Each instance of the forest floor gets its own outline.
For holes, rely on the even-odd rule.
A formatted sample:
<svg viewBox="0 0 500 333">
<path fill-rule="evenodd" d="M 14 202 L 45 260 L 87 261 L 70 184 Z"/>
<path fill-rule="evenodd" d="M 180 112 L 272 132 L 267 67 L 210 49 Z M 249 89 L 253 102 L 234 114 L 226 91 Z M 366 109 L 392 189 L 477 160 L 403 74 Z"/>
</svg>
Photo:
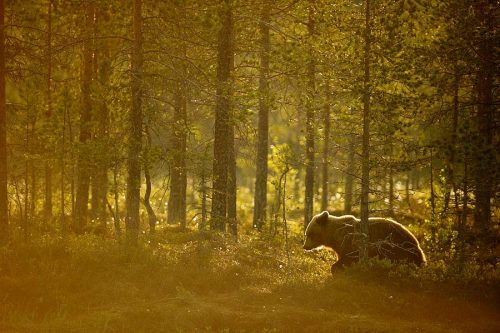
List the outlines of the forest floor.
<svg viewBox="0 0 500 333">
<path fill-rule="evenodd" d="M 434 271 L 403 270 L 379 265 L 349 269 L 332 276 L 329 268 L 334 258 L 328 251 L 306 253 L 301 249 L 299 237 L 290 241 L 290 265 L 282 243 L 258 238 L 254 235 L 241 236 L 239 244 L 221 235 L 172 232 L 159 232 L 157 238 L 162 240 L 130 250 L 113 240 L 91 236 L 59 238 L 47 237 L 29 243 L 12 245 L 0 249 L 0 332 L 263 332 L 500 332 L 500 285 L 497 278 L 480 281 L 443 278 Z"/>
</svg>

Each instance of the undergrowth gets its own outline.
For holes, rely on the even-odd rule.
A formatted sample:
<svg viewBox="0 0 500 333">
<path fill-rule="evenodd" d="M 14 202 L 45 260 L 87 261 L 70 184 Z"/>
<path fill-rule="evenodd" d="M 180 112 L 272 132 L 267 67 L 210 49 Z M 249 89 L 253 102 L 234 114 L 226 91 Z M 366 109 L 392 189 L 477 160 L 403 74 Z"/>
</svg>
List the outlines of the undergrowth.
<svg viewBox="0 0 500 333">
<path fill-rule="evenodd" d="M 430 323 L 400 320 L 391 323 L 400 331 L 413 327 L 428 327 L 431 332 L 435 321 L 441 320 L 421 309 L 421 303 L 412 304 L 409 300 L 415 295 L 432 294 L 441 295 L 437 307 L 452 295 L 462 300 L 461 310 L 470 299 L 481 303 L 480 309 L 497 309 L 499 271 L 495 268 L 469 264 L 458 272 L 442 261 L 430 261 L 424 269 L 405 265 L 395 266 L 388 262 L 372 260 L 364 265 L 356 265 L 331 277 L 330 266 L 336 259 L 330 251 L 303 252 L 300 237 L 290 238 L 289 254 L 280 240 L 251 233 L 241 235 L 237 242 L 230 236 L 211 233 L 161 231 L 153 239 L 145 238 L 133 249 L 113 239 L 91 235 L 62 237 L 46 236 L 25 243 L 19 242 L 0 248 L 0 331 L 72 331 L 93 332 L 212 331 L 363 331 L 368 328 L 374 331 L 386 331 L 394 313 L 405 317 L 405 310 L 414 312 L 413 316 L 432 319 Z M 393 298 L 399 294 L 407 309 L 394 310 Z"/>
</svg>

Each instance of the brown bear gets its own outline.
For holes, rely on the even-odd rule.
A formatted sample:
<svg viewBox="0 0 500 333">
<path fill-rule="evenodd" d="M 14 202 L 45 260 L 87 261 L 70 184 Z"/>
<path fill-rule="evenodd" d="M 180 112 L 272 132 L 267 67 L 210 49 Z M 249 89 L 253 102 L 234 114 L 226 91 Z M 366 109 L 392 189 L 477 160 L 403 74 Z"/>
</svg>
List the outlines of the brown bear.
<svg viewBox="0 0 500 333">
<path fill-rule="evenodd" d="M 307 227 L 305 233 L 305 241 L 303 247 L 306 250 L 311 250 L 323 246 L 333 249 L 338 254 L 338 260 L 332 267 L 332 272 L 337 268 L 350 265 L 358 261 L 358 256 L 359 234 L 356 238 L 355 227 L 358 231 L 360 220 L 351 215 L 346 215 L 338 217 L 330 215 L 326 210 L 312 218 Z M 380 258 L 386 258 L 394 262 L 401 261 L 405 261 L 420 266 L 426 263 L 426 259 L 418 241 L 412 233 L 401 224 L 389 219 L 373 217 L 375 218 L 369 218 L 369 235 L 367 252 L 369 258 L 377 257 Z"/>
</svg>

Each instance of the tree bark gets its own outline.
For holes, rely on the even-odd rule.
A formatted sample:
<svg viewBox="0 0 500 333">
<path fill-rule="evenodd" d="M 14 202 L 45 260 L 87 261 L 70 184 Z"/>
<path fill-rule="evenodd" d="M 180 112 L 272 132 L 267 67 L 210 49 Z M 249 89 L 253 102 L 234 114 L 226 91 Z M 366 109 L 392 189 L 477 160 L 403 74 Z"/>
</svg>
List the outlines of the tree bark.
<svg viewBox="0 0 500 333">
<path fill-rule="evenodd" d="M 66 174 L 65 170 L 66 158 L 66 130 L 68 110 L 68 90 L 65 88 L 64 95 L 63 115 L 62 134 L 60 162 L 61 173 L 60 178 L 60 209 L 61 207 L 60 217 L 61 221 L 60 222 L 61 234 L 65 235 L 67 231 L 66 218 L 66 214 L 65 197 L 66 193 L 65 186 L 65 180 Z"/>
<path fill-rule="evenodd" d="M 144 194 L 144 208 L 145 206 L 148 213 L 149 232 L 151 236 L 155 233 L 156 221 L 158 221 L 154 210 L 150 203 L 152 185 L 151 184 L 151 174 L 149 173 L 149 169 L 150 163 L 149 158 L 144 158 L 144 177 L 146 181 L 146 190 Z M 150 150 L 151 146 L 151 137 L 150 137 L 148 125 L 146 125 L 147 146 L 146 150 Z"/>
<path fill-rule="evenodd" d="M 37 205 L 36 206 L 37 194 L 38 189 L 37 182 L 38 178 L 37 169 L 34 162 L 32 161 L 31 160 L 30 166 L 31 174 L 30 179 L 31 177 L 31 188 L 30 211 L 30 215 L 31 217 L 35 217 L 37 213 L 36 211 Z M 34 127 L 34 121 L 32 125 L 32 130 L 31 137 L 34 138 L 34 132 L 35 134 Z"/>
<path fill-rule="evenodd" d="M 391 165 L 389 168 L 388 183 L 389 181 L 388 196 L 388 213 L 390 217 L 394 217 L 394 180 L 393 169 Z"/>
<path fill-rule="evenodd" d="M 0 244 L 5 243 L 8 239 L 9 234 L 8 215 L 8 197 L 7 184 L 8 174 L 7 157 L 6 108 L 6 101 L 5 80 L 6 76 L 5 63 L 5 25 L 4 21 L 5 13 L 5 5 L 4 0 L 0 0 Z"/>
<path fill-rule="evenodd" d="M 371 51 L 371 23 L 370 0 L 365 0 L 365 22 L 364 45 L 364 71 L 363 94 L 363 126 L 362 149 L 362 166 L 361 189 L 361 221 L 360 225 L 361 239 L 359 251 L 359 260 L 363 262 L 367 260 L 367 242 L 369 235 L 368 225 L 369 213 L 369 204 L 370 182 L 369 171 L 370 173 L 370 158 L 369 154 L 370 144 L 370 111 L 371 107 L 370 103 L 371 91 L 370 65 Z"/>
<path fill-rule="evenodd" d="M 111 73 L 111 61 L 109 47 L 109 41 L 105 39 L 96 41 L 95 57 L 95 61 L 97 72 L 97 78 L 99 85 L 100 97 L 98 105 L 96 109 L 95 116 L 97 123 L 94 139 L 95 145 L 99 150 L 97 157 L 94 162 L 95 169 L 92 178 L 92 200 L 91 204 L 93 218 L 99 221 L 101 231 L 105 232 L 107 228 L 107 217 L 108 171 L 110 167 L 109 158 L 109 110 L 107 104 L 106 93 L 108 90 Z M 98 34 L 98 30 L 106 29 L 110 19 L 110 15 L 107 8 L 100 7 L 96 12 L 96 16 L 98 21 L 96 25 L 96 37 Z"/>
<path fill-rule="evenodd" d="M 236 167 L 236 154 L 234 140 L 234 124 L 231 124 L 230 129 L 229 142 L 228 146 L 229 152 L 228 177 L 227 191 L 228 195 L 227 197 L 228 203 L 227 212 L 228 220 L 228 224 L 229 230 L 234 237 L 237 237 L 238 230 L 237 227 L 237 190 Z"/>
<path fill-rule="evenodd" d="M 267 215 L 267 188 L 268 166 L 268 151 L 269 123 L 270 97 L 269 82 L 270 40 L 270 1 L 264 1 L 262 8 L 260 27 L 260 57 L 259 80 L 259 102 L 258 125 L 258 135 L 256 165 L 256 174 L 254 200 L 254 206 L 253 227 L 261 230 L 266 221 Z"/>
<path fill-rule="evenodd" d="M 207 184 L 206 169 L 205 165 L 206 161 L 206 150 L 205 152 L 201 167 L 202 168 L 201 173 L 200 179 L 201 195 L 201 221 L 198 225 L 198 229 L 201 231 L 205 230 L 206 225 L 207 221 Z"/>
<path fill-rule="evenodd" d="M 137 243 L 140 219 L 139 212 L 140 201 L 141 169 L 140 163 L 142 148 L 142 68 L 143 64 L 142 45 L 142 0 L 134 0 L 133 5 L 133 34 L 134 40 L 132 50 L 131 75 L 132 105 L 128 120 L 131 132 L 130 133 L 128 145 L 128 160 L 127 171 L 128 169 L 126 200 L 126 208 L 127 210 L 126 221 L 127 240 L 131 246 Z"/>
<path fill-rule="evenodd" d="M 25 151 L 27 155 L 25 162 L 24 185 L 24 218 L 22 221 L 22 225 L 24 240 L 25 242 L 28 241 L 29 231 L 29 222 L 30 218 L 29 213 L 29 195 L 30 191 L 29 184 L 29 167 L 30 161 L 29 163 L 31 152 L 31 142 L 29 124 L 29 113 L 30 105 L 27 105 L 27 111 L 26 115 L 27 115 L 25 127 L 25 140 L 26 144 Z"/>
<path fill-rule="evenodd" d="M 309 44 L 307 72 L 307 90 L 306 113 L 306 150 L 305 159 L 306 173 L 305 177 L 304 224 L 304 229 L 306 228 L 313 215 L 314 191 L 314 177 L 315 155 L 315 131 L 316 127 L 315 120 L 315 75 L 315 63 L 313 51 L 313 39 L 315 32 L 314 9 L 314 0 L 309 0 L 308 26 Z"/>
<path fill-rule="evenodd" d="M 434 186 L 434 172 L 433 153 L 431 148 L 430 157 L 429 171 L 430 177 L 430 200 L 431 208 L 432 218 L 434 221 L 436 209 L 436 196 Z"/>
<path fill-rule="evenodd" d="M 120 218 L 119 205 L 119 200 L 118 179 L 118 162 L 115 161 L 115 164 L 113 170 L 113 180 L 114 202 L 114 215 L 113 217 L 114 221 L 115 237 L 119 239 L 121 236 Z"/>
<path fill-rule="evenodd" d="M 212 205 L 211 228 L 213 230 L 224 231 L 227 220 L 227 210 L 229 167 L 231 154 L 229 145 L 232 140 L 229 140 L 231 134 L 235 135 L 231 128 L 234 124 L 231 118 L 231 97 L 232 93 L 231 84 L 231 69 L 233 61 L 233 47 L 232 43 L 233 35 L 233 20 L 231 4 L 231 0 L 223 0 L 219 13 L 222 24 L 218 36 L 218 46 L 217 83 L 215 116 L 213 182 Z"/>
<path fill-rule="evenodd" d="M 187 184 L 186 161 L 187 127 L 187 104 L 185 84 L 183 76 L 177 84 L 175 95 L 172 135 L 172 163 L 170 179 L 170 191 L 168 203 L 167 222 L 171 224 L 179 223 L 182 230 L 186 228 L 186 192 Z"/>
<path fill-rule="evenodd" d="M 496 60 L 494 48 L 494 30 L 497 5 L 494 1 L 489 1 L 483 0 L 475 2 L 474 7 L 476 18 L 481 26 L 477 30 L 480 35 L 476 37 L 476 43 L 478 59 L 478 70 L 476 79 L 477 95 L 477 114 L 476 118 L 478 134 L 479 137 L 476 150 L 475 181 L 475 194 L 476 202 L 474 214 L 474 226 L 484 232 L 489 229 L 491 222 L 491 199 L 493 195 L 493 186 L 495 182 L 494 176 L 496 165 L 494 154 L 493 139 L 493 133 L 494 115 L 495 109 L 493 104 L 494 72 L 496 65 Z"/>
<path fill-rule="evenodd" d="M 455 59 L 454 70 L 453 99 L 452 122 L 449 156 L 446 161 L 445 171 L 446 173 L 446 180 L 444 197 L 443 202 L 443 209 L 441 215 L 442 218 L 446 217 L 449 208 L 449 204 L 451 195 L 451 188 L 456 192 L 455 183 L 454 167 L 455 159 L 455 146 L 457 138 L 458 119 L 459 103 L 459 97 L 460 77 L 458 71 L 458 67 L 457 62 Z"/>
<path fill-rule="evenodd" d="M 355 167 L 354 165 L 355 161 L 355 151 L 356 139 L 354 135 L 352 134 L 349 139 L 348 156 L 348 160 L 347 164 L 348 166 L 345 178 L 345 187 L 344 210 L 344 214 L 348 215 L 352 214 L 353 196 L 354 179 Z"/>
<path fill-rule="evenodd" d="M 411 202 L 410 193 L 410 185 L 411 171 L 407 171 L 405 182 L 405 200 L 407 204 L 410 211 L 411 212 L 413 213 L 413 210 Z"/>
<path fill-rule="evenodd" d="M 88 155 L 86 144 L 91 138 L 91 122 L 92 104 L 91 95 L 92 73 L 92 58 L 93 54 L 92 39 L 92 29 L 94 22 L 94 8 L 91 2 L 85 3 L 85 20 L 83 30 L 83 64 L 81 90 L 81 94 L 80 127 L 79 141 L 81 146 L 78 152 L 77 165 L 77 177 L 75 206 L 74 227 L 75 232 L 79 233 L 83 232 L 87 223 L 90 179 L 90 166 L 91 162 Z"/>
<path fill-rule="evenodd" d="M 45 116 L 47 124 L 51 123 L 52 114 L 52 0 L 48 0 L 48 20 L 46 60 L 47 62 L 47 108 Z M 44 224 L 50 221 L 53 215 L 52 192 L 52 168 L 49 161 L 45 160 L 45 181 L 44 220 Z M 51 153 L 49 149 L 47 158 L 50 158 Z"/>
<path fill-rule="evenodd" d="M 329 98 L 330 94 L 329 90 L 329 86 L 327 83 L 325 86 L 325 103 L 323 111 L 324 133 L 323 151 L 322 166 L 322 199 L 321 210 L 324 211 L 328 210 L 329 186 L 329 165 L 330 143 L 330 129 L 331 125 L 330 116 L 330 104 Z"/>
</svg>

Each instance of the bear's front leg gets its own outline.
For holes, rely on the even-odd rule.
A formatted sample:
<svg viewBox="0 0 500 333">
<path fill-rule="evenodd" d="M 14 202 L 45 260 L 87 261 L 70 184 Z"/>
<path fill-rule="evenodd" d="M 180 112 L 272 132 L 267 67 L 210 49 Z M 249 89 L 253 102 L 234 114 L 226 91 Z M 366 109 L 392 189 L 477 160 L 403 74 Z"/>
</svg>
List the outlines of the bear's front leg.
<svg viewBox="0 0 500 333">
<path fill-rule="evenodd" d="M 356 260 L 352 258 L 348 257 L 340 257 L 331 267 L 331 272 L 333 276 L 334 274 L 334 273 L 339 271 L 342 270 L 348 266 L 352 265 Z"/>
<path fill-rule="evenodd" d="M 338 262 L 334 262 L 336 263 L 332 264 L 331 269 L 331 274 L 334 275 L 335 275 L 335 273 L 344 268 L 343 265 L 339 265 Z"/>
<path fill-rule="evenodd" d="M 345 267 L 345 263 L 340 259 L 339 258 L 331 267 L 331 271 L 332 275 L 336 275 L 334 274 L 339 271 L 344 269 Z"/>
</svg>

